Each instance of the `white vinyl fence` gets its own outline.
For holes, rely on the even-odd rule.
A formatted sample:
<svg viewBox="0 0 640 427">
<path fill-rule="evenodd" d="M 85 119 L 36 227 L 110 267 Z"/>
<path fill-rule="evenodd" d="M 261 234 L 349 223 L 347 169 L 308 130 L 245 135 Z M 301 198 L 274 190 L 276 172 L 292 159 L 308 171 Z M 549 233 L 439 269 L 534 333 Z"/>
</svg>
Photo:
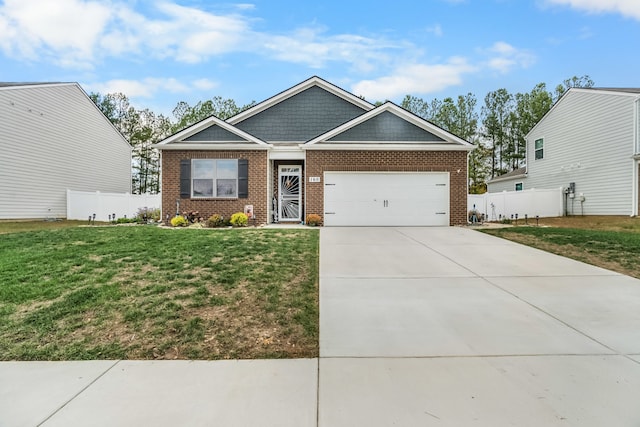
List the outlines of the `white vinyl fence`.
<svg viewBox="0 0 640 427">
<path fill-rule="evenodd" d="M 506 191 L 495 193 L 487 193 L 479 195 L 471 194 L 468 195 L 468 211 L 475 209 L 479 212 L 485 214 L 485 219 L 489 221 L 498 221 L 503 218 L 515 218 L 516 213 L 520 219 L 524 219 L 526 214 L 529 218 L 542 217 L 556 217 L 563 216 L 563 190 L 561 187 L 556 189 L 532 189 L 520 191 Z"/>
<path fill-rule="evenodd" d="M 119 218 L 125 217 L 130 218 L 134 217 L 140 208 L 159 209 L 161 205 L 161 195 L 137 195 L 126 193 L 118 193 L 86 192 L 67 190 L 67 219 L 74 220 L 87 220 L 95 214 L 95 221 L 108 221 L 110 215 Z"/>
</svg>

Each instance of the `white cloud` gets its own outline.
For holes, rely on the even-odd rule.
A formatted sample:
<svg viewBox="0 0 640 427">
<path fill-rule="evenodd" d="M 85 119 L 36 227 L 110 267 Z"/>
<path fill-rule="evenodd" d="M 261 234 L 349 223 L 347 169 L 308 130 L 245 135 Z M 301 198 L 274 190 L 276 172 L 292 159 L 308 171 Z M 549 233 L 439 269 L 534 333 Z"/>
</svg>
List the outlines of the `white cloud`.
<svg viewBox="0 0 640 427">
<path fill-rule="evenodd" d="M 210 90 L 214 88 L 218 87 L 218 83 L 215 82 L 205 78 L 201 79 L 200 79 L 193 81 L 193 87 L 199 90 L 204 90 L 202 91 Z"/>
<path fill-rule="evenodd" d="M 527 68 L 533 64 L 536 60 L 534 55 L 528 51 L 523 49 L 519 49 L 503 41 L 498 41 L 488 49 L 483 50 L 483 53 L 489 56 L 484 65 L 489 68 L 504 74 L 509 72 L 514 68 Z"/>
<path fill-rule="evenodd" d="M 637 0 L 546 0 L 546 4 L 568 6 L 575 9 L 585 11 L 591 13 L 618 13 L 622 15 L 633 19 L 640 20 L 640 2 Z"/>
<path fill-rule="evenodd" d="M 272 59 L 320 68 L 331 62 L 343 62 L 360 72 L 372 71 L 380 62 L 388 61 L 388 50 L 408 48 L 406 43 L 391 42 L 381 37 L 367 37 L 351 34 L 326 35 L 326 28 L 311 26 L 277 34 L 256 31 L 251 28 L 252 19 L 240 13 L 248 13 L 255 8 L 250 4 L 234 5 L 233 12 L 215 13 L 166 1 L 150 4 L 152 9 L 145 15 L 133 9 L 131 4 L 116 0 L 108 5 L 94 0 L 7 0 L 0 10 L 0 47 L 7 55 L 35 61 L 44 58 L 53 58 L 59 66 L 94 68 L 102 61 L 115 57 L 127 57 L 134 61 L 144 61 L 150 58 L 167 59 L 190 64 L 204 62 L 215 56 L 231 52 L 248 52 Z"/>
<path fill-rule="evenodd" d="M 402 44 L 389 41 L 382 38 L 373 38 L 350 34 L 324 35 L 325 29 L 321 27 L 308 27 L 299 29 L 288 35 L 282 35 L 274 36 L 267 34 L 260 35 L 255 38 L 260 46 L 259 51 L 266 56 L 283 61 L 304 64 L 313 68 L 321 68 L 330 62 L 343 62 L 349 64 L 358 72 L 368 72 L 374 69 L 375 65 L 387 61 L 389 50 L 402 48 Z"/>
<path fill-rule="evenodd" d="M 373 80 L 364 80 L 352 85 L 352 92 L 358 95 L 362 95 L 371 100 L 377 100 L 396 99 L 407 94 L 421 95 L 436 92 L 452 86 L 460 85 L 464 74 L 473 72 L 476 68 L 468 63 L 466 59 L 457 57 L 452 57 L 446 63 L 433 65 L 423 64 L 412 64 L 399 67 L 390 75 Z"/>
<path fill-rule="evenodd" d="M 443 32 L 442 28 L 440 24 L 436 24 L 432 26 L 431 26 L 426 29 L 426 31 L 433 34 L 437 37 L 441 37 L 443 36 Z"/>
<path fill-rule="evenodd" d="M 192 87 L 174 78 L 147 78 L 142 80 L 136 80 L 116 79 L 101 83 L 89 83 L 84 85 L 90 92 L 98 92 L 103 94 L 112 93 L 124 93 L 130 98 L 150 98 L 160 91 L 175 93 L 187 93 L 191 91 Z M 194 87 L 197 87 L 194 81 Z"/>
<path fill-rule="evenodd" d="M 79 66 L 83 66 L 93 58 L 95 44 L 101 35 L 111 16 L 110 8 L 100 2 L 76 0 L 58 0 L 54 2 L 47 0 L 6 0 L 0 9 L 0 20 L 4 28 L 0 36 L 0 45 L 6 53 L 12 56 L 18 56 L 33 60 L 38 58 L 43 51 L 56 58 L 58 63 Z M 56 55 L 61 52 L 65 52 L 60 58 Z"/>
</svg>

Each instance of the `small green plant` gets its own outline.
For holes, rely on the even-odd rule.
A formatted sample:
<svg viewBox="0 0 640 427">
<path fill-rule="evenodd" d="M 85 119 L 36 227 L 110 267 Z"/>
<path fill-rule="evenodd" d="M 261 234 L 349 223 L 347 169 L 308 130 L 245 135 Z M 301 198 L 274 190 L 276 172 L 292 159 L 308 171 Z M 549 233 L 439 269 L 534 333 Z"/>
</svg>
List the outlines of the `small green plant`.
<svg viewBox="0 0 640 427">
<path fill-rule="evenodd" d="M 322 218 L 317 214 L 308 214 L 306 217 L 305 221 L 307 225 L 312 226 L 319 226 L 322 222 Z"/>
<path fill-rule="evenodd" d="M 224 224 L 224 220 L 223 216 L 218 214 L 214 214 L 209 217 L 207 221 L 207 227 L 214 228 L 218 227 L 222 227 Z"/>
<path fill-rule="evenodd" d="M 141 222 L 148 221 L 155 222 L 159 222 L 161 213 L 159 208 L 152 208 L 142 207 L 144 208 L 139 208 L 136 214 L 136 218 Z"/>
<path fill-rule="evenodd" d="M 248 222 L 248 216 L 242 212 L 237 212 L 232 215 L 230 221 L 231 225 L 235 227 L 242 227 L 247 226 Z"/>
<path fill-rule="evenodd" d="M 118 224 L 122 224 L 137 223 L 139 219 L 135 218 L 118 218 L 115 222 Z"/>
<path fill-rule="evenodd" d="M 188 225 L 189 224 L 187 220 L 182 216 L 176 216 L 170 220 L 171 224 L 174 227 L 183 227 Z"/>
<path fill-rule="evenodd" d="M 506 217 L 504 218 L 500 221 L 502 224 L 511 224 L 512 222 L 513 221 L 509 218 Z"/>
</svg>

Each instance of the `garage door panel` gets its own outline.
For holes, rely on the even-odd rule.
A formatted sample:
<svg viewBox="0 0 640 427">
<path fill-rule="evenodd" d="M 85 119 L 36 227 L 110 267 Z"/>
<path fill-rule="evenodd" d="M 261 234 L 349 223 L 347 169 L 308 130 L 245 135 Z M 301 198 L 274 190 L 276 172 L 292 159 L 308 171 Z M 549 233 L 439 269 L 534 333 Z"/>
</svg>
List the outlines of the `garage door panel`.
<svg viewBox="0 0 640 427">
<path fill-rule="evenodd" d="M 449 174 L 440 172 L 416 173 L 391 173 L 369 172 L 348 173 L 342 172 L 326 172 L 324 201 L 325 211 L 325 226 L 412 226 L 449 225 Z"/>
</svg>

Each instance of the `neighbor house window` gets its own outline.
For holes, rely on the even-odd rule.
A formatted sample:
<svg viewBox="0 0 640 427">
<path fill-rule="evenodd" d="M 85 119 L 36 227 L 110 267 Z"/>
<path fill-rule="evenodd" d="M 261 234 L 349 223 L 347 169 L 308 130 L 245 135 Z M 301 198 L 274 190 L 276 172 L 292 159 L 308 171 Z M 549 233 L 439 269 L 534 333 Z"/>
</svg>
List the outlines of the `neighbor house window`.
<svg viewBox="0 0 640 427">
<path fill-rule="evenodd" d="M 522 191 L 523 189 L 523 183 L 521 182 L 517 182 L 519 183 L 515 183 L 515 191 Z"/>
<path fill-rule="evenodd" d="M 544 142 L 542 138 L 541 139 L 537 139 L 534 144 L 535 146 L 535 158 L 536 160 L 541 159 L 543 159 L 543 154 L 544 156 L 543 149 Z"/>
<path fill-rule="evenodd" d="M 197 198 L 238 198 L 238 161 L 234 159 L 194 159 L 192 162 L 192 197 Z"/>
</svg>

